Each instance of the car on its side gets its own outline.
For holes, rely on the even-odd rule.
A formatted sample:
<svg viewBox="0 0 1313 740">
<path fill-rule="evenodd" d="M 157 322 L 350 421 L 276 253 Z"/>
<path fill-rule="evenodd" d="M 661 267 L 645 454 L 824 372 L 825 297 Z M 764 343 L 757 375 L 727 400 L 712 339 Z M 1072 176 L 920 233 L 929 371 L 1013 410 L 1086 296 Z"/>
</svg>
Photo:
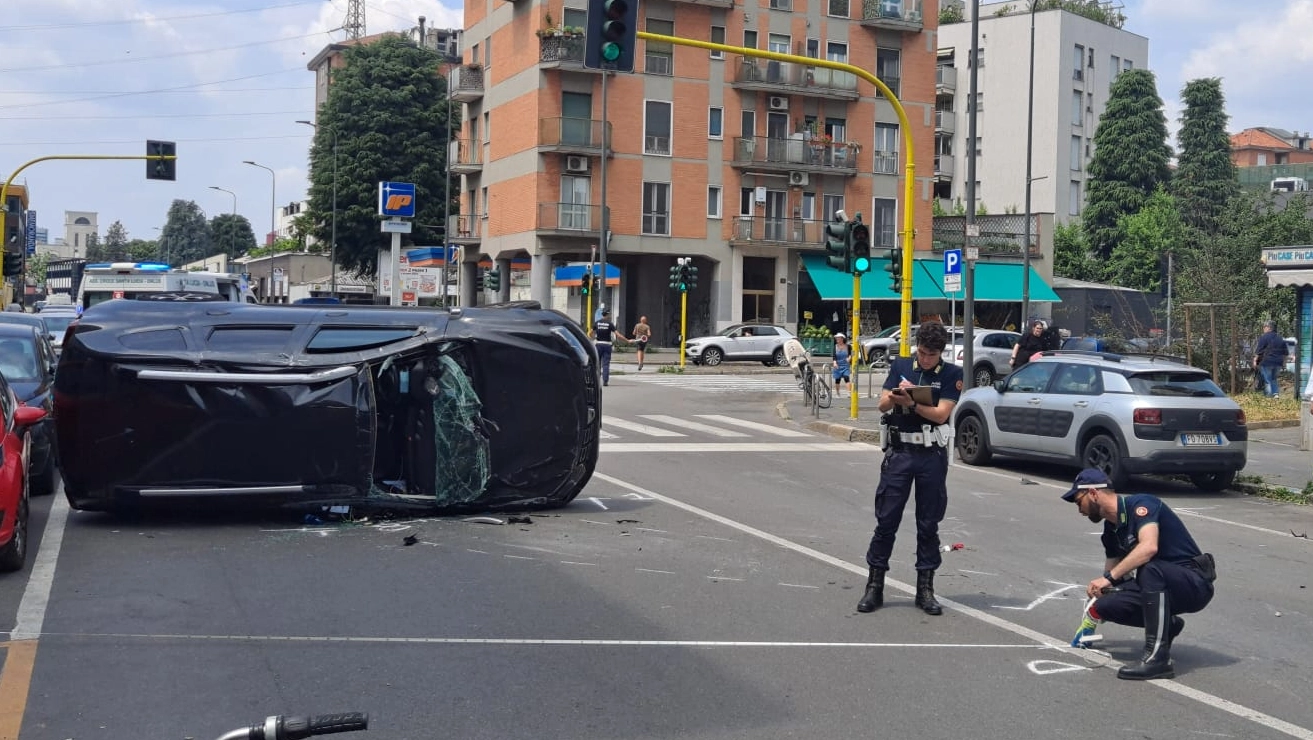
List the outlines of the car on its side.
<svg viewBox="0 0 1313 740">
<path fill-rule="evenodd" d="M 973 377 L 973 387 L 992 386 L 997 379 L 1007 375 L 1012 371 L 1009 362 L 1013 348 L 1020 339 L 1020 333 L 1004 330 L 977 329 L 973 333 L 973 352 L 971 373 Z M 945 355 L 961 367 L 965 361 L 964 336 L 960 330 L 955 331 L 954 344 Z"/>
<path fill-rule="evenodd" d="M 57 452 L 52 414 L 56 356 L 48 335 L 36 326 L 0 323 L 0 373 L 7 381 L 10 388 L 20 403 L 45 410 L 46 418 L 31 428 L 30 468 L 32 472 L 30 485 L 33 495 L 48 495 L 54 492 L 57 484 L 59 459 Z"/>
<path fill-rule="evenodd" d="M 132 508 L 149 499 L 222 500 L 248 506 L 315 506 L 330 502 L 363 507 L 404 507 L 444 513 L 561 506 L 574 499 L 591 477 L 598 458 L 601 420 L 600 379 L 595 349 L 576 321 L 530 302 L 446 310 L 364 306 L 272 305 L 113 299 L 88 308 L 69 333 L 56 377 L 56 426 L 67 496 L 73 508 L 89 510 Z"/>
<path fill-rule="evenodd" d="M 1200 490 L 1224 490 L 1246 464 L 1248 431 L 1244 411 L 1214 382 L 1208 372 L 1164 356 L 1134 356 L 1076 351 L 1048 351 L 993 386 L 966 390 L 955 409 L 956 447 L 961 460 L 972 465 L 987 465 L 994 455 L 1014 457 L 1101 469 L 1119 489 L 1131 474 L 1170 474 L 1187 476 Z"/>
<path fill-rule="evenodd" d="M 30 441 L 29 429 L 40 422 L 46 414 L 43 409 L 21 405 L 6 380 L 0 376 L 0 571 L 10 572 L 21 570 L 25 565 L 28 546 L 28 529 L 30 510 L 30 500 L 28 480 Z"/>
<path fill-rule="evenodd" d="M 716 335 L 699 337 L 688 340 L 685 349 L 688 359 L 696 365 L 718 366 L 725 361 L 759 361 L 768 366 L 788 366 L 784 351 L 784 342 L 795 338 L 793 333 L 781 326 L 766 324 L 747 323 L 730 326 Z"/>
</svg>

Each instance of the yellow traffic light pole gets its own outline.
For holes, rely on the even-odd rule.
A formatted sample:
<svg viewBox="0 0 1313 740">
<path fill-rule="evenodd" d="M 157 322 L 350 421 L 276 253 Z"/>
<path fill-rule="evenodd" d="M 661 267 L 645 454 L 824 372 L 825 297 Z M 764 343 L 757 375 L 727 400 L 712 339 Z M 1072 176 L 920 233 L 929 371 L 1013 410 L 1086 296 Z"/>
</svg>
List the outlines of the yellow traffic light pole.
<svg viewBox="0 0 1313 740">
<path fill-rule="evenodd" d="M 685 366 L 686 349 L 687 305 L 687 297 L 688 291 L 685 289 L 681 291 L 681 310 L 680 333 L 680 367 L 682 370 Z"/>
<path fill-rule="evenodd" d="M 850 64 L 796 55 L 721 44 L 691 39 L 637 31 L 637 37 L 645 40 L 699 48 L 809 66 L 849 72 L 874 85 L 892 105 L 899 120 L 906 152 L 905 161 L 904 228 L 902 234 L 904 254 L 902 295 L 900 308 L 901 322 L 900 357 L 910 357 L 908 341 L 912 306 L 913 250 L 915 178 L 914 153 L 911 124 L 901 103 L 888 87 L 872 73 Z M 857 342 L 856 316 L 855 312 L 852 342 Z"/>
<path fill-rule="evenodd" d="M 586 271 L 584 276 L 582 285 L 586 286 L 586 307 L 584 327 L 586 333 L 592 332 L 592 310 L 593 280 L 591 271 Z"/>
<path fill-rule="evenodd" d="M 853 277 L 853 313 L 851 325 L 852 334 L 849 344 L 850 378 L 849 383 L 850 399 L 850 419 L 859 419 L 858 389 L 856 383 L 860 375 L 857 369 L 857 362 L 856 357 L 860 355 L 852 348 L 861 346 L 856 342 L 859 334 L 861 294 L 861 273 L 854 272 Z"/>
</svg>

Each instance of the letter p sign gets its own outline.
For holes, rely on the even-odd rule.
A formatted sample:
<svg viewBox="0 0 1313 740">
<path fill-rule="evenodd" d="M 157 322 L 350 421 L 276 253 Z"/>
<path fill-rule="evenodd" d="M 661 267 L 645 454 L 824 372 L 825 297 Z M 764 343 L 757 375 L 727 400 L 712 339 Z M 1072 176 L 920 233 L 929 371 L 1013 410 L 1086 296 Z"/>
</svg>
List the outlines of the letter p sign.
<svg viewBox="0 0 1313 740">
<path fill-rule="evenodd" d="M 416 191 L 414 183 L 391 182 L 385 181 L 379 183 L 378 214 L 386 218 L 414 218 L 416 211 Z"/>
<path fill-rule="evenodd" d="M 413 199 L 410 195 L 400 195 L 394 194 L 388 196 L 385 208 L 388 211 L 396 211 L 404 208 L 412 203 Z"/>
</svg>

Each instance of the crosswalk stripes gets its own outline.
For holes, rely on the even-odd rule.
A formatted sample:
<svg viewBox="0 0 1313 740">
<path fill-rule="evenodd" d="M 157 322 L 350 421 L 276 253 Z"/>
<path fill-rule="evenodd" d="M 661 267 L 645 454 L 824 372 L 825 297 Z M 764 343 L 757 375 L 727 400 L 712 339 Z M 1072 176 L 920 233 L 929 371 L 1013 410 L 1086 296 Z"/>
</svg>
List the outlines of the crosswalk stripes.
<svg viewBox="0 0 1313 740">
<path fill-rule="evenodd" d="M 749 437 L 747 433 L 729 430 L 703 423 L 667 415 L 640 415 L 644 418 L 667 425 L 681 427 L 695 431 L 701 431 L 719 437 Z"/>
<path fill-rule="evenodd" d="M 724 424 L 728 424 L 758 431 L 775 436 L 786 437 L 806 437 L 813 436 L 809 433 L 741 419 L 723 415 L 697 414 L 698 418 L 716 421 Z"/>
<path fill-rule="evenodd" d="M 652 426 L 624 420 L 613 417 L 603 416 L 603 426 L 610 426 L 635 432 L 648 436 L 661 437 L 685 437 L 683 433 Z"/>
<path fill-rule="evenodd" d="M 639 421 L 607 415 L 603 416 L 600 437 L 605 440 L 623 439 L 712 437 L 720 439 L 761 437 L 780 438 L 814 438 L 811 433 L 764 423 L 740 419 L 727 415 L 705 414 L 694 414 L 687 418 L 664 414 L 638 414 Z"/>
<path fill-rule="evenodd" d="M 797 381 L 788 375 L 772 375 L 768 377 L 760 377 L 737 375 L 691 375 L 655 374 L 647 375 L 636 374 L 623 376 L 626 382 L 633 381 L 644 384 L 670 387 L 702 392 L 719 393 L 800 393 Z"/>
</svg>

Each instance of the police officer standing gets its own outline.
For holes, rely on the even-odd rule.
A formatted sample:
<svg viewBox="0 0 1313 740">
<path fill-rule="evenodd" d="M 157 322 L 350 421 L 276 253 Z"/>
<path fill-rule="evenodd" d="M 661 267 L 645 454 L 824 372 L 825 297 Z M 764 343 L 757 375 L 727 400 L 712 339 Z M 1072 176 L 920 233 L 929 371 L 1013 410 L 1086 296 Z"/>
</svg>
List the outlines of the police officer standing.
<svg viewBox="0 0 1313 740">
<path fill-rule="evenodd" d="M 1087 596 L 1096 600 L 1087 611 L 1092 619 L 1145 628 L 1145 645 L 1141 664 L 1121 667 L 1117 675 L 1121 679 L 1139 680 L 1174 677 L 1174 668 L 1170 659 L 1170 644 L 1185 626 L 1178 614 L 1198 612 L 1208 605 L 1214 595 L 1215 565 L 1211 555 L 1202 552 L 1178 516 L 1157 497 L 1147 494 L 1118 495 L 1111 487 L 1108 476 L 1098 469 L 1083 469 L 1062 499 L 1077 504 L 1080 513 L 1094 523 L 1105 522 L 1102 540 L 1106 556 L 1104 573 L 1087 584 Z"/>
<path fill-rule="evenodd" d="M 947 501 L 948 423 L 962 390 L 963 374 L 960 368 L 942 359 L 949 333 L 940 322 L 924 322 L 917 331 L 915 357 L 892 360 L 878 406 L 885 415 L 884 444 L 885 454 L 875 498 L 876 526 L 866 557 L 870 572 L 863 597 L 857 606 L 858 612 L 871 612 L 882 606 L 885 575 L 903 513 L 915 483 L 916 553 L 917 586 L 915 604 L 929 615 L 943 614 L 933 590 L 933 575 L 941 563 L 938 526 L 945 514 Z M 919 403 L 905 388 L 930 385 L 932 398 L 929 404 Z"/>
<path fill-rule="evenodd" d="M 615 338 L 628 341 L 616 328 L 611 319 L 611 310 L 607 308 L 602 311 L 601 316 L 595 323 L 591 331 L 597 349 L 604 387 L 609 384 L 610 360 L 611 362 L 613 343 Z"/>
</svg>

